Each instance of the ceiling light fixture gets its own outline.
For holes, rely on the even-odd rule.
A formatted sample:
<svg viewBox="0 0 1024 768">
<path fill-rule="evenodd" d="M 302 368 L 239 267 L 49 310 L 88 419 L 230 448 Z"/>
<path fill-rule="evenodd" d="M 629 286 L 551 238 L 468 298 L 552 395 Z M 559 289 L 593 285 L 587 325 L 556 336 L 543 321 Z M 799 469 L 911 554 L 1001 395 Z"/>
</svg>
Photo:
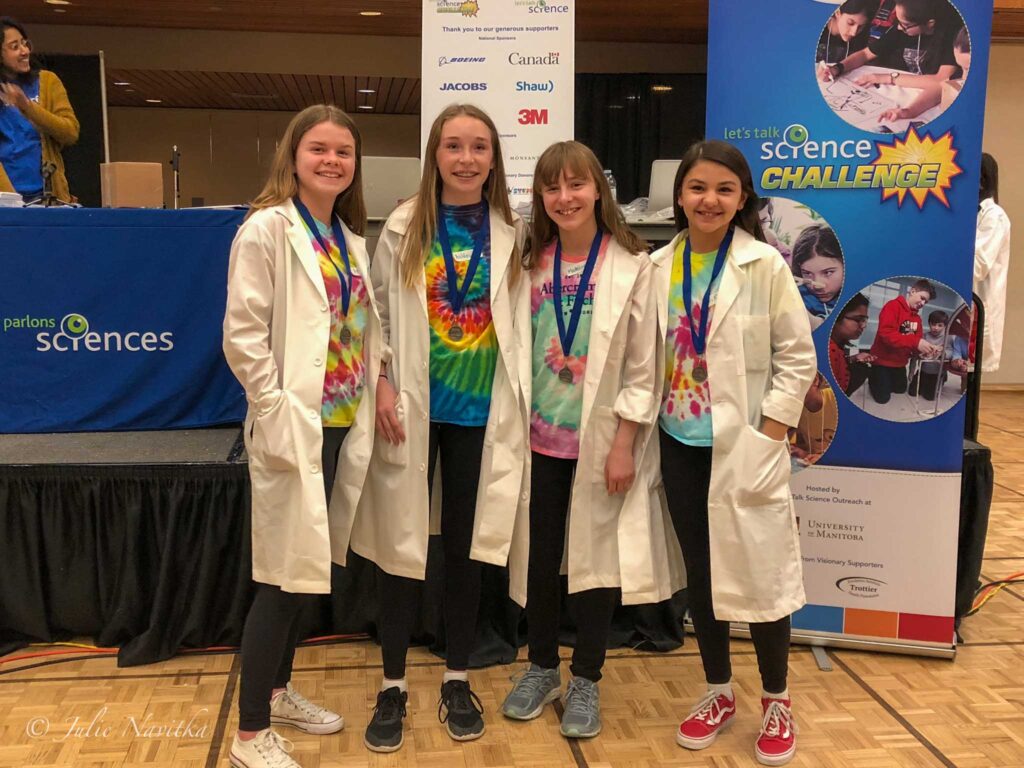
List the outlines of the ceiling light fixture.
<svg viewBox="0 0 1024 768">
<path fill-rule="evenodd" d="M 158 104 L 163 102 L 161 99 L 145 99 L 146 103 Z"/>
<path fill-rule="evenodd" d="M 45 0 L 45 3 L 52 5 L 63 6 L 71 5 L 71 0 Z"/>
<path fill-rule="evenodd" d="M 114 85 L 119 86 L 125 87 L 131 85 L 131 83 L 126 81 L 115 81 Z"/>
<path fill-rule="evenodd" d="M 668 85 L 651 85 L 651 91 L 655 93 L 662 93 L 671 92 L 673 89 L 673 87 Z"/>
<path fill-rule="evenodd" d="M 382 15 L 381 11 L 364 10 L 359 12 L 359 15 L 366 17 L 378 17 Z"/>
<path fill-rule="evenodd" d="M 357 107 L 357 108 L 361 110 L 371 110 L 374 108 L 373 105 L 361 105 Z"/>
<path fill-rule="evenodd" d="M 367 94 L 371 94 L 376 93 L 375 89 L 357 89 L 357 93 Z"/>
</svg>

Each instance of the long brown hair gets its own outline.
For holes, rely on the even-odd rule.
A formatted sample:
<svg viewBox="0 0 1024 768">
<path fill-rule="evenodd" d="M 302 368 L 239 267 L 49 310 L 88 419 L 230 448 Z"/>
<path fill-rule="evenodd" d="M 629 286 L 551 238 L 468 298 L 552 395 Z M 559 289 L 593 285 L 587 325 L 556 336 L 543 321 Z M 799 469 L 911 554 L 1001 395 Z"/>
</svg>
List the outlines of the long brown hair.
<svg viewBox="0 0 1024 768">
<path fill-rule="evenodd" d="M 435 119 L 431 127 L 424 151 L 421 181 L 414 200 L 411 218 L 400 248 L 400 269 L 407 285 L 412 286 L 422 272 L 425 255 L 432 246 L 437 230 L 437 210 L 442 184 L 436 158 L 444 124 L 455 117 L 467 116 L 481 121 L 489 129 L 494 165 L 483 185 L 483 192 L 492 210 L 500 214 L 505 223 L 512 225 L 512 212 L 509 200 L 499 135 L 494 123 L 486 112 L 471 104 L 454 104 L 445 108 Z M 515 281 L 521 269 L 521 258 L 515 246 L 511 261 L 511 282 Z"/>
<path fill-rule="evenodd" d="M 524 264 L 528 270 L 535 265 L 538 252 L 558 237 L 558 228 L 548 215 L 544 207 L 543 194 L 544 187 L 558 183 L 559 175 L 564 171 L 580 178 L 590 177 L 596 185 L 599 197 L 594 213 L 599 229 L 610 232 L 620 245 L 632 253 L 647 251 L 647 243 L 630 229 L 612 193 L 599 161 L 591 149 L 578 141 L 562 141 L 549 146 L 538 159 L 534 174 L 531 237 L 532 246 Z"/>
<path fill-rule="evenodd" d="M 688 221 L 679 201 L 682 184 L 687 174 L 699 161 L 704 160 L 718 163 L 734 173 L 739 178 L 742 192 L 746 197 L 744 205 L 736 213 L 734 219 L 735 224 L 758 240 L 766 242 L 759 218 L 759 199 L 754 187 L 750 168 L 743 154 L 734 146 L 726 142 L 717 140 L 695 142 L 684 155 L 676 174 L 673 185 L 673 207 L 677 232 L 688 228 Z"/>
<path fill-rule="evenodd" d="M 366 229 L 367 217 L 362 187 L 361 136 L 355 123 L 349 115 L 336 106 L 327 104 L 321 104 L 308 107 L 295 115 L 288 125 L 278 145 L 267 181 L 263 189 L 251 204 L 250 215 L 258 210 L 281 204 L 295 197 L 299 193 L 295 167 L 295 156 L 301 139 L 311 129 L 325 121 L 350 131 L 355 142 L 355 172 L 351 183 L 335 200 L 334 211 L 355 234 L 363 235 Z"/>
</svg>

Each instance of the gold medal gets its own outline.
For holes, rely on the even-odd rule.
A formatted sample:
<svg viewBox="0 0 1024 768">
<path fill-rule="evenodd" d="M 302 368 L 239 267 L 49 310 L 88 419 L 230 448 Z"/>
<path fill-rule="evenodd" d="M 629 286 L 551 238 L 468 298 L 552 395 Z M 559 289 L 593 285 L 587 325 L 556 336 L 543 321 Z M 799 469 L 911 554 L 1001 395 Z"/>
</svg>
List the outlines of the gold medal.
<svg viewBox="0 0 1024 768">
<path fill-rule="evenodd" d="M 350 345 L 352 338 L 352 334 L 350 329 L 346 326 L 347 327 L 343 327 L 340 333 L 340 342 L 344 345 Z"/>
<path fill-rule="evenodd" d="M 448 333 L 449 339 L 455 342 L 458 342 L 462 340 L 464 336 L 463 328 L 460 325 L 456 324 L 449 329 Z"/>
<path fill-rule="evenodd" d="M 705 361 L 703 359 L 699 359 L 694 364 L 692 375 L 693 380 L 699 384 L 704 383 L 708 377 L 708 373 Z"/>
<path fill-rule="evenodd" d="M 558 377 L 560 381 L 567 384 L 571 384 L 574 378 L 572 372 L 568 366 L 563 366 L 558 373 Z"/>
</svg>

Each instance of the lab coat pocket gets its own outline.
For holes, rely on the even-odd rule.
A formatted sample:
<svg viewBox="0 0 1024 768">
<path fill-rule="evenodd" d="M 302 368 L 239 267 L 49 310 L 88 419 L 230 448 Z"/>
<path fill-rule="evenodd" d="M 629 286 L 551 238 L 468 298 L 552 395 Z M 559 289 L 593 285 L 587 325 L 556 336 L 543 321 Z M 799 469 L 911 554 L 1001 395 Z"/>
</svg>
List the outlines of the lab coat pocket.
<svg viewBox="0 0 1024 768">
<path fill-rule="evenodd" d="M 742 335 L 743 357 L 743 369 L 750 372 L 767 370 L 771 359 L 770 328 L 770 318 L 766 315 L 739 316 Z"/>
<path fill-rule="evenodd" d="M 252 457 L 256 463 L 269 470 L 286 471 L 296 469 L 298 465 L 298 457 L 292 420 L 293 411 L 289 397 L 284 390 L 280 390 L 275 399 L 270 400 L 269 405 L 258 411 L 253 421 L 250 444 Z"/>
<path fill-rule="evenodd" d="M 396 415 L 405 433 L 405 440 L 397 444 L 390 443 L 379 432 L 375 435 L 374 444 L 374 450 L 383 462 L 393 465 L 403 467 L 408 464 L 409 456 L 409 444 L 410 436 L 407 427 L 404 404 L 405 398 L 404 393 L 400 393 L 395 404 Z"/>
<path fill-rule="evenodd" d="M 605 469 L 607 458 L 618 427 L 619 418 L 611 407 L 600 406 L 595 408 L 590 420 L 589 431 L 593 439 L 593 459 L 591 481 L 595 483 L 605 484 Z"/>
<path fill-rule="evenodd" d="M 750 425 L 745 425 L 740 435 L 738 455 L 741 481 L 737 490 L 737 503 L 744 506 L 757 506 L 787 501 L 789 493 L 790 463 L 787 440 L 777 441 L 765 435 Z"/>
</svg>

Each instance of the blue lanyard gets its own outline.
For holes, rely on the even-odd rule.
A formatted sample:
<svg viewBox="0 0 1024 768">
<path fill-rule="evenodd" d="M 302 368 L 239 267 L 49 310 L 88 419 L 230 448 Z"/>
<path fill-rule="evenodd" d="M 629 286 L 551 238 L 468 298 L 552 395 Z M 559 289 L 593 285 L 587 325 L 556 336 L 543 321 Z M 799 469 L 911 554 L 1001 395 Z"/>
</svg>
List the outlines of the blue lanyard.
<svg viewBox="0 0 1024 768">
<path fill-rule="evenodd" d="M 341 287 L 342 316 L 347 317 L 349 309 L 351 294 L 351 280 L 352 272 L 346 243 L 339 219 L 336 214 L 332 214 L 332 232 L 344 264 L 344 274 L 331 256 L 331 252 L 329 247 L 322 237 L 316 221 L 304 203 L 296 196 L 293 201 L 300 215 L 322 249 L 328 261 L 337 273 Z"/>
<path fill-rule="evenodd" d="M 708 313 L 713 285 L 724 265 L 727 254 L 733 238 L 734 228 L 730 228 L 718 249 L 710 281 L 702 299 L 699 331 L 694 326 L 692 314 L 692 295 L 691 242 L 689 237 L 686 238 L 683 255 L 683 299 L 691 332 L 691 337 L 694 348 L 698 356 L 703 356 L 706 346 L 706 339 L 708 323 Z"/>
<path fill-rule="evenodd" d="M 458 283 L 458 277 L 444 213 L 440 208 L 437 213 L 438 227 L 438 237 L 445 262 L 448 290 L 449 304 L 454 314 L 458 315 L 463 305 L 479 263 L 490 232 L 488 203 L 484 197 L 483 202 L 483 221 L 480 231 L 475 234 L 473 251 L 461 287 Z"/>
<path fill-rule="evenodd" d="M 553 272 L 553 295 L 556 322 L 563 356 L 568 357 L 580 322 L 584 301 L 582 300 L 589 286 L 590 279 L 595 267 L 603 235 L 599 227 L 590 248 L 585 267 L 575 293 L 573 305 L 571 309 L 569 323 L 567 329 L 562 309 L 561 242 L 559 237 L 555 248 Z"/>
</svg>

